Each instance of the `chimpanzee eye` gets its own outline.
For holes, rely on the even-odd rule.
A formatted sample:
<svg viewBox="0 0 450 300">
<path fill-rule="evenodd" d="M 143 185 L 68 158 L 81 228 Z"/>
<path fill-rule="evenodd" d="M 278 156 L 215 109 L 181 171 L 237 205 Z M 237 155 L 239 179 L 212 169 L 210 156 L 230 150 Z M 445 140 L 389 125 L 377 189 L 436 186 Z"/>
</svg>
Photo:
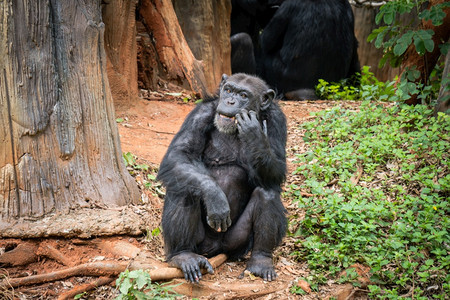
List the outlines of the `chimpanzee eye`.
<svg viewBox="0 0 450 300">
<path fill-rule="evenodd" d="M 231 89 L 229 88 L 225 88 L 225 92 L 229 94 L 230 92 L 231 94 Z"/>
<path fill-rule="evenodd" d="M 241 94 L 240 92 L 240 96 L 244 99 L 247 99 L 248 97 L 246 93 L 242 92 Z"/>
</svg>

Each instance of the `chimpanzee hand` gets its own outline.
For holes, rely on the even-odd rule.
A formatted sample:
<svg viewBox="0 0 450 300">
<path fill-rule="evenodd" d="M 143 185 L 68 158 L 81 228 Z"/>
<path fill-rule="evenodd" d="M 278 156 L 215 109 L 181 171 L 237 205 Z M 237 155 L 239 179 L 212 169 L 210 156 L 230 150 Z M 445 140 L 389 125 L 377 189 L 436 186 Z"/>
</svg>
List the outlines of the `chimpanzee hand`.
<svg viewBox="0 0 450 300">
<path fill-rule="evenodd" d="M 244 109 L 239 113 L 236 116 L 238 131 L 240 138 L 246 141 L 252 142 L 260 140 L 263 136 L 263 131 L 260 124 L 255 111 L 248 111 Z"/>
<path fill-rule="evenodd" d="M 184 274 L 186 280 L 193 282 L 199 282 L 199 279 L 202 277 L 201 268 L 204 268 L 210 274 L 214 273 L 212 265 L 209 262 L 205 257 L 191 252 L 185 252 L 174 256 L 169 262 L 169 265 L 181 269 Z"/>
<path fill-rule="evenodd" d="M 230 209 L 228 201 L 226 196 L 224 192 L 218 186 L 204 182 L 204 201 L 206 209 L 207 218 L 207 222 L 209 226 L 218 232 L 225 232 L 231 225 Z"/>
<path fill-rule="evenodd" d="M 230 210 L 228 202 L 227 201 L 226 205 L 221 206 L 217 205 L 218 206 L 214 205 L 208 210 L 207 208 L 207 222 L 209 226 L 218 232 L 225 232 L 231 225 Z"/>
</svg>

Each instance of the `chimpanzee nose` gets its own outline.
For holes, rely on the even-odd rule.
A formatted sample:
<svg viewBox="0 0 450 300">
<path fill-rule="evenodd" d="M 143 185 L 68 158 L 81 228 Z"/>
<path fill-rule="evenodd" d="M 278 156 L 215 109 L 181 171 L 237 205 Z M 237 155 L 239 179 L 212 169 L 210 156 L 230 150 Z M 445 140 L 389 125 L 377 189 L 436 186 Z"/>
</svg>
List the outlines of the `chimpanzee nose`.
<svg viewBox="0 0 450 300">
<path fill-rule="evenodd" d="M 237 101 L 233 98 L 229 98 L 227 101 L 227 105 L 232 106 L 234 106 L 236 102 Z"/>
</svg>

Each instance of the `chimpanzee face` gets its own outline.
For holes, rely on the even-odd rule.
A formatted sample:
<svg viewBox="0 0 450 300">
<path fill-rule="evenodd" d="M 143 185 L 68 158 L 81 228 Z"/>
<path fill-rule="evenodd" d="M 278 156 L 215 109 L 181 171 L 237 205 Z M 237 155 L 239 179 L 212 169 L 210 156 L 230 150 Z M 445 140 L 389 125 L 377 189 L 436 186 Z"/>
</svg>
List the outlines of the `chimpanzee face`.
<svg viewBox="0 0 450 300">
<path fill-rule="evenodd" d="M 236 74 L 229 77 L 225 75 L 223 75 L 220 87 L 219 103 L 216 110 L 216 114 L 214 122 L 219 131 L 229 134 L 235 134 L 237 131 L 237 124 L 236 115 L 244 110 L 249 111 L 255 111 L 259 117 L 260 111 L 266 109 L 270 104 L 275 95 L 274 91 L 269 89 L 265 83 L 261 79 L 243 74 Z"/>
</svg>

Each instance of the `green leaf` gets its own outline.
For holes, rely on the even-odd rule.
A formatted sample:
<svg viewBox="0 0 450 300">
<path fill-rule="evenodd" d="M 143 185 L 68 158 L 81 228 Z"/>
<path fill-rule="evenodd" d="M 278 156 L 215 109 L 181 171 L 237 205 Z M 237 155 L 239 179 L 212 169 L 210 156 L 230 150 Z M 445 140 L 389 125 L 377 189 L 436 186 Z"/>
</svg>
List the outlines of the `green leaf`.
<svg viewBox="0 0 450 300">
<path fill-rule="evenodd" d="M 395 12 L 391 11 L 389 11 L 384 14 L 383 20 L 386 24 L 391 25 L 393 22 L 395 16 Z"/>
<path fill-rule="evenodd" d="M 133 166 L 136 162 L 135 158 L 134 158 L 133 154 L 132 154 L 129 152 L 123 154 L 124 161 L 126 166 Z"/>
<path fill-rule="evenodd" d="M 140 290 L 148 283 L 146 278 L 144 276 L 140 276 L 136 278 L 136 281 L 137 289 Z"/>
<path fill-rule="evenodd" d="M 443 24 L 443 21 L 446 16 L 446 13 L 442 10 L 442 6 L 438 4 L 431 7 L 430 10 L 425 10 L 418 15 L 418 16 L 426 21 L 427 21 L 431 20 L 433 25 L 435 26 L 439 26 Z"/>
<path fill-rule="evenodd" d="M 432 37 L 434 33 L 432 30 L 419 30 L 414 33 L 414 42 L 416 49 L 416 50 L 420 55 L 424 55 L 426 51 L 431 52 L 434 50 L 434 42 L 432 39 Z"/>
<path fill-rule="evenodd" d="M 399 56 L 403 54 L 412 42 L 412 38 L 414 34 L 414 32 L 410 30 L 409 31 L 402 35 L 397 41 L 393 51 L 396 56 Z"/>
<path fill-rule="evenodd" d="M 129 278 L 124 278 L 124 279 L 121 284 L 119 288 L 119 290 L 122 294 L 127 295 L 129 291 L 132 286 L 132 284 Z"/>
<path fill-rule="evenodd" d="M 116 121 L 117 123 L 121 123 L 125 121 L 124 120 L 123 118 L 117 118 Z"/>
</svg>

